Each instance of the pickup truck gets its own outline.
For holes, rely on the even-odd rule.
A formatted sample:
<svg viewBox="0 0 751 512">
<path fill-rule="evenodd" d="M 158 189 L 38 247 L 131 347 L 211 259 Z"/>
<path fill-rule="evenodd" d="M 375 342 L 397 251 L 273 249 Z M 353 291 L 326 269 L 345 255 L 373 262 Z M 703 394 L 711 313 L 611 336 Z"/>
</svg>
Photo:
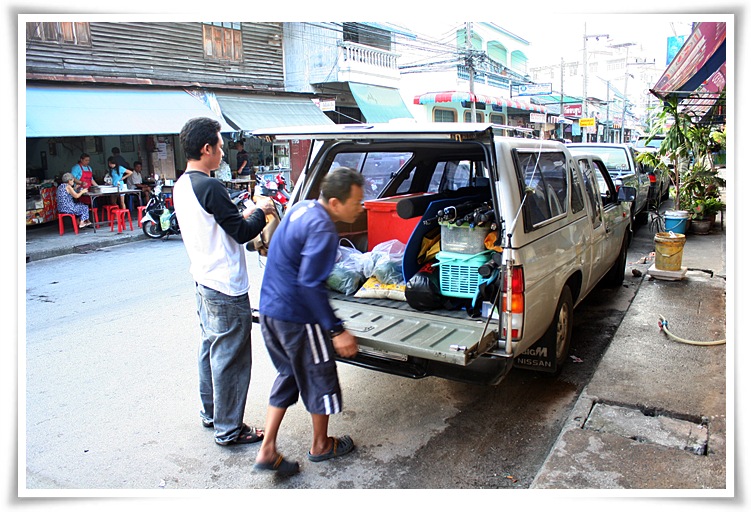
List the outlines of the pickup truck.
<svg viewBox="0 0 751 512">
<path fill-rule="evenodd" d="M 636 196 L 632 205 L 632 222 L 642 224 L 646 223 L 650 204 L 651 184 L 647 169 L 636 160 L 637 151 L 630 144 L 604 143 L 571 143 L 566 145 L 572 154 L 593 154 L 599 156 L 604 162 L 611 176 L 617 183 L 636 188 Z"/>
<path fill-rule="evenodd" d="M 392 123 L 279 128 L 256 130 L 252 134 L 273 141 L 309 139 L 311 148 L 304 168 L 291 195 L 290 203 L 318 197 L 322 176 L 344 162 L 364 175 L 370 198 L 362 215 L 352 224 L 336 223 L 340 237 L 365 254 L 372 246 L 375 233 L 391 233 L 405 245 L 401 267 L 406 298 L 361 298 L 331 290 L 329 298 L 337 315 L 358 339 L 360 354 L 342 362 L 415 379 L 430 376 L 489 385 L 499 384 L 514 366 L 556 373 L 567 358 L 572 332 L 574 308 L 601 282 L 618 287 L 624 280 L 627 246 L 631 235 L 630 206 L 635 191 L 629 186 L 617 190 L 601 158 L 593 155 L 572 156 L 561 142 L 504 136 L 508 132 L 498 125 L 465 123 Z M 431 268 L 436 270 L 440 289 L 432 306 L 410 300 L 411 285 Z M 420 262 L 422 244 L 439 233 L 440 249 L 434 259 Z M 391 214 L 377 213 L 371 206 L 379 201 L 393 205 Z M 470 220 L 473 207 L 484 207 L 484 221 Z"/>
</svg>

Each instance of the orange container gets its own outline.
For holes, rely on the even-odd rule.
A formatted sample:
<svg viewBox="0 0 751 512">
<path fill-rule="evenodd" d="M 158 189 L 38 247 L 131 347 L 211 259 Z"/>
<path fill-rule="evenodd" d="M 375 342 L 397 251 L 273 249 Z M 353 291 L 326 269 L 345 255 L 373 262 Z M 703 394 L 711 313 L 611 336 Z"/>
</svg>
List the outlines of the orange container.
<svg viewBox="0 0 751 512">
<path fill-rule="evenodd" d="M 420 221 L 422 217 L 416 217 L 408 219 L 403 219 L 399 217 L 396 211 L 397 203 L 402 199 L 422 195 L 421 193 L 396 196 L 381 199 L 365 201 L 364 206 L 368 216 L 368 251 L 372 250 L 378 244 L 389 240 L 396 239 L 406 244 L 415 228 Z"/>
</svg>

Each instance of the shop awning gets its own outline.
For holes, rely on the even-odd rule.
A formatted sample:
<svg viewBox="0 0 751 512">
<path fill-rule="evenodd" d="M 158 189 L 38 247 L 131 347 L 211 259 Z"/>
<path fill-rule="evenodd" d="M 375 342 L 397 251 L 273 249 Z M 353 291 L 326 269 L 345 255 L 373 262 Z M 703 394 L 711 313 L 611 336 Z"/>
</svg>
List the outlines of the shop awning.
<svg viewBox="0 0 751 512">
<path fill-rule="evenodd" d="M 184 90 L 168 89 L 134 88 L 100 86 L 96 87 L 27 85 L 25 99 L 26 137 L 61 137 L 154 134 L 178 134 L 186 121 L 194 117 L 210 117 L 222 123 L 223 131 L 229 131 L 229 126 L 204 103 Z"/>
<path fill-rule="evenodd" d="M 414 104 L 422 105 L 436 103 L 448 103 L 471 102 L 473 97 L 475 102 L 485 103 L 491 105 L 503 106 L 520 110 L 524 110 L 532 112 L 547 113 L 548 109 L 542 106 L 529 103 L 525 101 L 478 94 L 472 94 L 468 92 L 454 91 L 449 91 L 445 92 L 439 92 L 422 94 L 414 97 Z"/>
<path fill-rule="evenodd" d="M 324 125 L 334 124 L 308 97 L 293 97 L 216 92 L 215 95 L 224 116 L 229 124 L 239 131 L 252 131 L 257 129 L 272 128 L 289 126 Z"/>
<path fill-rule="evenodd" d="M 407 118 L 412 119 L 413 117 L 404 102 L 398 90 L 392 88 L 349 82 L 349 86 L 355 100 L 363 115 L 368 123 L 382 123 L 391 121 L 393 119 Z"/>
<path fill-rule="evenodd" d="M 683 97 L 692 93 L 698 89 L 726 63 L 726 22 L 700 22 L 695 27 L 691 35 L 687 39 L 661 77 L 650 91 L 657 96 L 663 99 L 673 96 Z"/>
</svg>

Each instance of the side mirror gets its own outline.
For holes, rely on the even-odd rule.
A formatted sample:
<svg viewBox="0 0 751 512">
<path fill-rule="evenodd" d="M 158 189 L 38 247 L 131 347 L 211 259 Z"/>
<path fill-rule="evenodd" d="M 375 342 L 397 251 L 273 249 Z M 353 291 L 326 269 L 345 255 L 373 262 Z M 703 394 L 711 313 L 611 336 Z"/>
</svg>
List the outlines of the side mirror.
<svg viewBox="0 0 751 512">
<path fill-rule="evenodd" d="M 620 186 L 618 190 L 618 198 L 617 198 L 619 202 L 633 202 L 636 196 L 636 188 L 628 186 Z"/>
</svg>

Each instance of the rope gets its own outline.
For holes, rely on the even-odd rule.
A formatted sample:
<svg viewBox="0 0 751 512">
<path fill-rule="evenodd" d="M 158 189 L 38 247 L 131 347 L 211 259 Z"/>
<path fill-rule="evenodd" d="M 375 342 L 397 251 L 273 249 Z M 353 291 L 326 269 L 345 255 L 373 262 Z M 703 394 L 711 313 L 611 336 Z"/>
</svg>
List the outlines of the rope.
<svg viewBox="0 0 751 512">
<path fill-rule="evenodd" d="M 708 341 L 693 341 L 684 339 L 676 336 L 668 330 L 668 321 L 664 317 L 660 315 L 660 320 L 659 322 L 660 330 L 665 332 L 667 336 L 675 341 L 688 344 L 700 346 L 706 346 L 721 345 L 727 342 L 723 339 L 724 340 Z"/>
</svg>

